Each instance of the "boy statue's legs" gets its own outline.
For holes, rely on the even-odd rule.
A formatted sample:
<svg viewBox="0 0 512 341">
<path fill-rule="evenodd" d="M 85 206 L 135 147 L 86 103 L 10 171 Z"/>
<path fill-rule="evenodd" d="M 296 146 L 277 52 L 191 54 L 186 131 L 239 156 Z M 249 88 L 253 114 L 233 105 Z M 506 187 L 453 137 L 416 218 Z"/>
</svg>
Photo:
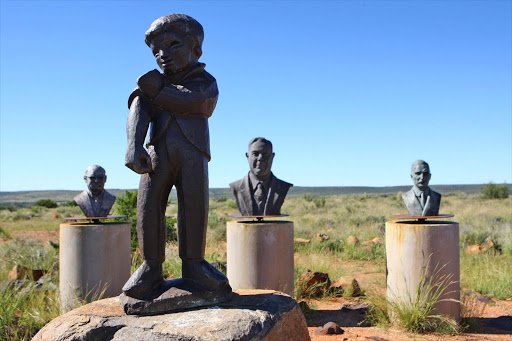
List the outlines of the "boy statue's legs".
<svg viewBox="0 0 512 341">
<path fill-rule="evenodd" d="M 162 264 L 165 259 L 165 211 L 169 194 L 172 186 L 176 185 L 178 197 L 178 227 L 179 255 L 182 260 L 182 277 L 192 280 L 211 290 L 223 290 L 229 287 L 227 277 L 204 260 L 208 214 L 208 162 L 205 156 L 196 148 L 188 142 L 174 121 L 169 128 L 166 143 L 160 143 L 148 150 L 154 166 L 153 172 L 141 175 L 138 198 L 138 216 L 137 220 L 139 244 L 144 263 L 135 271 L 123 288 L 123 292 L 130 297 L 143 298 L 157 286 L 163 282 Z"/>
<path fill-rule="evenodd" d="M 165 211 L 167 204 L 167 199 L 173 184 L 170 168 L 167 161 L 168 157 L 164 146 L 160 146 L 156 153 L 153 147 L 148 150 L 154 165 L 156 166 L 153 172 L 141 175 L 137 203 L 138 208 L 137 227 L 139 246 L 144 262 L 132 275 L 121 290 L 128 296 L 138 298 L 142 298 L 148 294 L 154 288 L 163 282 L 162 264 L 165 259 Z"/>
<path fill-rule="evenodd" d="M 208 162 L 205 156 L 189 143 L 187 148 L 182 149 L 182 162 L 177 185 L 179 207 L 178 218 L 178 224 L 179 254 L 182 261 L 182 277 L 193 280 L 200 284 L 213 290 L 220 290 L 228 288 L 229 284 L 226 276 L 204 260 L 208 214 L 208 201 L 209 197 L 208 180 Z"/>
</svg>

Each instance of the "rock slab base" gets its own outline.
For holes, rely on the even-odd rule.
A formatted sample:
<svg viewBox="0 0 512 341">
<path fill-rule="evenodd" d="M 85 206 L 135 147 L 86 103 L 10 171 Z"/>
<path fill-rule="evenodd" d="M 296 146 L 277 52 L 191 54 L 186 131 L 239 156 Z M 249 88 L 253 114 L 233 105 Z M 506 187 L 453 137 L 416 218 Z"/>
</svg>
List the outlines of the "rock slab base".
<svg viewBox="0 0 512 341">
<path fill-rule="evenodd" d="M 125 314 L 118 298 L 103 299 L 78 308 L 58 317 L 50 322 L 34 336 L 33 341 L 119 341 L 134 340 L 155 341 L 159 340 L 202 341 L 240 340 L 283 341 L 301 341 L 310 340 L 306 322 L 295 300 L 285 294 L 268 290 L 234 290 L 231 300 L 212 306 L 181 312 L 150 316 L 130 315 Z"/>
</svg>

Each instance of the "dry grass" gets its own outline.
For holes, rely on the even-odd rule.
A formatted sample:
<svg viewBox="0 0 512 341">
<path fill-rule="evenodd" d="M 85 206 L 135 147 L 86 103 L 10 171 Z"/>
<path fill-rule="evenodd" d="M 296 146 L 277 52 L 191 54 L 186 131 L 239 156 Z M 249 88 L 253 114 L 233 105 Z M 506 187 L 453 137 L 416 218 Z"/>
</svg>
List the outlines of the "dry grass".
<svg viewBox="0 0 512 341">
<path fill-rule="evenodd" d="M 307 269 L 328 273 L 332 281 L 342 276 L 355 276 L 369 300 L 375 292 L 384 293 L 385 283 L 385 257 L 383 244 L 372 245 L 369 251 L 359 246 L 346 243 L 347 236 L 354 235 L 362 241 L 384 236 L 385 224 L 390 215 L 407 213 L 398 193 L 394 195 L 369 196 L 365 195 L 329 196 L 322 200 L 306 200 L 302 197 L 290 197 L 285 202 L 281 212 L 291 215 L 286 219 L 294 222 L 296 238 L 312 239 L 309 244 L 295 246 L 295 273 L 297 277 Z M 440 213 L 452 213 L 460 225 L 461 255 L 461 283 L 464 290 L 470 289 L 502 299 L 512 298 L 512 279 L 506 275 L 512 273 L 512 197 L 502 200 L 482 200 L 475 196 L 443 196 Z M 13 297 L 7 292 L 2 293 L 0 305 L 4 308 L 14 305 L 16 309 L 3 311 L 0 339 L 25 340 L 48 320 L 58 315 L 58 293 L 34 294 L 27 296 L 16 306 Z M 14 211 L 0 210 L 0 235 L 5 238 L 14 230 L 58 230 L 62 217 L 81 214 L 77 207 L 60 207 L 55 209 L 37 208 L 21 208 Z M 207 260 L 226 263 L 226 221 L 234 219 L 228 215 L 238 213 L 234 200 L 220 198 L 210 201 L 206 256 Z M 6 279 L 8 270 L 23 260 L 29 268 L 48 266 L 54 267 L 58 264 L 56 256 L 50 249 L 43 250 L 33 245 L 24 244 L 0 251 L 0 282 Z M 503 253 L 468 256 L 463 253 L 464 245 L 480 241 L 490 236 Z M 170 242 L 167 247 L 164 271 L 168 277 L 179 277 L 182 273 L 176 242 Z M 134 270 L 141 262 L 140 255 L 134 253 L 132 261 Z M 323 242 L 316 239 L 317 232 L 329 235 L 329 240 Z M 178 208 L 173 204 L 168 207 L 167 214 L 176 214 Z M 52 218 L 56 214 L 60 215 L 58 219 Z M 53 277 L 58 279 L 58 272 Z"/>
</svg>

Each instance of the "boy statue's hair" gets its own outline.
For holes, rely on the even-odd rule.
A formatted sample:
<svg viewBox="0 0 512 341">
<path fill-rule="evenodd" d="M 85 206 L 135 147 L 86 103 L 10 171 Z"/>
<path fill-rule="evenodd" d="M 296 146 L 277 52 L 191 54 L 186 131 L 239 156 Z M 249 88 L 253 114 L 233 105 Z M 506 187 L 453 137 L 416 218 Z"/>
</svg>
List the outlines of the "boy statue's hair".
<svg viewBox="0 0 512 341">
<path fill-rule="evenodd" d="M 202 53 L 202 45 L 204 38 L 204 32 L 201 24 L 193 18 L 184 14 L 170 14 L 159 18 L 153 22 L 145 34 L 145 41 L 148 46 L 150 46 L 151 41 L 157 36 L 166 31 L 170 30 L 174 30 L 192 38 L 194 43 L 194 52 L 199 58 Z"/>
</svg>

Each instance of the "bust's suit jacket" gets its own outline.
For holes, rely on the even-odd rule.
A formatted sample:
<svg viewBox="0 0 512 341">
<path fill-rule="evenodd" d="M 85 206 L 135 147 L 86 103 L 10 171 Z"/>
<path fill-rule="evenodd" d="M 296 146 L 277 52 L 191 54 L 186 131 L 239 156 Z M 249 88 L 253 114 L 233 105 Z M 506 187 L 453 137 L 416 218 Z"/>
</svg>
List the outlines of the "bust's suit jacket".
<svg viewBox="0 0 512 341">
<path fill-rule="evenodd" d="M 271 178 L 270 187 L 267 192 L 267 198 L 264 209 L 264 212 L 253 212 L 253 203 L 249 183 L 249 176 L 248 174 L 243 178 L 229 185 L 232 190 L 236 200 L 236 202 L 241 214 L 245 216 L 250 215 L 279 215 L 282 204 L 289 189 L 293 185 L 277 178 L 271 173 Z"/>
<path fill-rule="evenodd" d="M 427 198 L 424 209 L 421 206 L 421 204 L 412 189 L 408 192 L 401 194 L 410 216 L 435 216 L 439 214 L 439 210 L 441 198 L 441 194 L 434 191 L 430 188 L 430 194 Z"/>
<path fill-rule="evenodd" d="M 100 212 L 94 212 L 87 190 L 74 197 L 74 200 L 78 205 L 86 217 L 106 217 L 109 213 L 117 197 L 111 194 L 104 190 L 103 196 L 102 203 L 101 202 Z"/>
</svg>

